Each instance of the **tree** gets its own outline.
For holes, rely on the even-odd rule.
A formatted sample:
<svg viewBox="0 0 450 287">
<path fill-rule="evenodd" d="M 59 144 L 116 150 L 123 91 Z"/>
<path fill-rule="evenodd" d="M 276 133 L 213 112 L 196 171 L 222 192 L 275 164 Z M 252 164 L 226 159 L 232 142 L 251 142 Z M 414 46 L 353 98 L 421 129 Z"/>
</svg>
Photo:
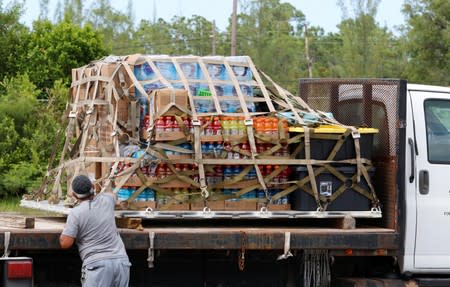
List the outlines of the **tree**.
<svg viewBox="0 0 450 287">
<path fill-rule="evenodd" d="M 397 41 L 391 32 L 384 28 L 379 27 L 375 20 L 379 1 L 365 0 L 352 0 L 353 16 L 349 16 L 348 10 L 343 1 L 341 0 L 339 4 L 346 18 L 339 24 L 340 36 L 342 43 L 340 54 L 341 59 L 338 70 L 338 75 L 342 77 L 399 77 L 402 73 L 402 59 L 400 51 L 396 49 L 396 45 Z"/>
<path fill-rule="evenodd" d="M 172 54 L 174 53 L 172 45 L 171 29 L 171 25 L 160 17 L 156 22 L 151 22 L 147 20 L 142 20 L 139 25 L 133 37 L 134 41 L 132 47 L 136 53 L 153 54 Z"/>
<path fill-rule="evenodd" d="M 191 18 L 180 17 L 176 16 L 173 18 L 171 28 L 172 26 L 173 49 L 175 54 L 193 54 L 201 56 L 212 54 L 211 53 L 212 48 L 211 41 L 212 23 L 203 17 L 194 14 Z"/>
<path fill-rule="evenodd" d="M 242 13 L 238 15 L 238 29 L 237 33 L 238 37 L 237 53 L 251 56 L 254 62 L 263 70 L 273 77 L 273 79 L 292 91 L 296 89 L 297 85 L 297 80 L 304 72 L 300 67 L 305 63 L 305 59 L 303 47 L 303 39 L 301 39 L 301 28 L 304 24 L 305 18 L 302 12 L 296 9 L 290 3 L 282 3 L 278 0 L 263 0 L 259 1 L 251 1 L 248 6 L 242 7 Z"/>
<path fill-rule="evenodd" d="M 441 85 L 450 85 L 450 2 L 447 0 L 410 0 L 405 3 L 403 12 L 407 15 L 407 49 L 409 53 L 409 61 L 407 67 L 408 76 L 409 80 L 414 82 Z"/>
<path fill-rule="evenodd" d="M 56 130 L 59 125 L 59 120 L 54 117 L 54 113 L 48 111 L 46 106 L 37 100 L 40 92 L 26 75 L 22 75 L 4 80 L 1 84 L 5 92 L 0 97 L 0 131 L 2 135 L 0 139 L 0 154 L 2 155 L 0 159 L 0 196 L 15 194 L 19 195 L 31 188 L 37 186 L 45 171 L 47 160 L 50 156 L 50 148 L 55 139 L 54 135 Z"/>
<path fill-rule="evenodd" d="M 341 57 L 339 55 L 341 50 L 342 42 L 340 34 L 336 33 L 329 33 L 325 35 L 323 29 L 319 27 L 308 27 L 309 51 L 313 69 L 313 77 L 336 77 L 340 74 L 339 69 L 339 65 Z M 306 60 L 302 69 L 306 70 Z"/>
<path fill-rule="evenodd" d="M 40 10 L 39 17 L 40 20 L 43 20 L 48 18 L 49 8 L 49 0 L 40 0 L 39 3 Z"/>
<path fill-rule="evenodd" d="M 100 58 L 106 54 L 102 44 L 102 40 L 98 32 L 94 31 L 89 24 L 82 28 L 71 23 L 63 21 L 57 24 L 53 24 L 47 20 L 42 20 L 34 22 L 27 53 L 27 63 L 23 70 L 29 74 L 31 80 L 41 90 L 52 87 L 55 81 L 61 79 L 67 86 L 71 81 L 71 69 L 85 65 L 91 61 Z"/>
<path fill-rule="evenodd" d="M 81 0 L 65 0 L 64 19 L 65 21 L 70 22 L 80 27 L 82 27 L 84 20 L 85 20 L 83 16 L 83 5 Z"/>
<path fill-rule="evenodd" d="M 3 10 L 2 1 L 0 1 L 0 58 L 2 63 L 0 66 L 0 81 L 6 76 L 14 76 L 21 68 L 20 66 L 24 56 L 29 38 L 29 31 L 25 26 L 19 23 L 20 16 L 22 12 L 22 6 L 14 3 L 9 7 Z"/>
<path fill-rule="evenodd" d="M 127 54 L 127 52 L 131 52 L 128 46 L 132 39 L 131 39 L 134 32 L 132 14 L 132 2 L 128 0 L 128 13 L 123 13 L 118 11 L 112 7 L 109 0 L 101 0 L 96 2 L 89 8 L 89 12 L 87 18 L 86 23 L 91 24 L 94 29 L 103 35 L 103 43 L 108 52 L 119 55 L 123 54 Z"/>
</svg>

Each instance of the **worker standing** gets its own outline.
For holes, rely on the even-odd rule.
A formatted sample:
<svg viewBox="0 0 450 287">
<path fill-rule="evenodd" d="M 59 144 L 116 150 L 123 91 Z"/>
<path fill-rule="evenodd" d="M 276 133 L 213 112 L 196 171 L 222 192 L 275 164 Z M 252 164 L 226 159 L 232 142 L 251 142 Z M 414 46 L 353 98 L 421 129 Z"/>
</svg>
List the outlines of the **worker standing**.
<svg viewBox="0 0 450 287">
<path fill-rule="evenodd" d="M 78 175 L 72 182 L 73 195 L 80 204 L 73 208 L 68 216 L 65 228 L 60 236 L 60 242 L 61 248 L 66 249 L 72 247 L 76 241 L 82 262 L 81 281 L 83 287 L 126 287 L 129 283 L 130 263 L 123 243 L 118 231 L 115 223 L 114 208 L 116 199 L 114 194 L 110 192 L 103 192 L 96 196 L 95 195 L 91 180 L 86 175 Z"/>
</svg>

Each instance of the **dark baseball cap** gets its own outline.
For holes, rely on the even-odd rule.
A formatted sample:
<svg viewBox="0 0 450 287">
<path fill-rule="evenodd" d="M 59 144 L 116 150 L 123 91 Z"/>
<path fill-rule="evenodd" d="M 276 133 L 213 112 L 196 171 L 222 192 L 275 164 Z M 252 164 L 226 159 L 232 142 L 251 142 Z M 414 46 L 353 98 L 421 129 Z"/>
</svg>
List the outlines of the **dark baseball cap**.
<svg viewBox="0 0 450 287">
<path fill-rule="evenodd" d="M 91 180 L 85 175 L 78 175 L 73 179 L 72 184 L 72 189 L 78 198 L 84 198 L 89 196 L 93 193 L 93 189 Z"/>
</svg>

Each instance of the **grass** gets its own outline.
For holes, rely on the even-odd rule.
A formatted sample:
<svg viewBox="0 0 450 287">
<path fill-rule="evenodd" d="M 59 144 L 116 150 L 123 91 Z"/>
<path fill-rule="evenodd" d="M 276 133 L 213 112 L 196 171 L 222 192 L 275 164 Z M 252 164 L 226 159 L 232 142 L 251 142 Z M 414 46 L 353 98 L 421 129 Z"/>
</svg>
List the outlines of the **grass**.
<svg viewBox="0 0 450 287">
<path fill-rule="evenodd" d="M 4 198 L 0 199 L 0 212 L 3 213 L 12 213 L 30 216 L 57 216 L 59 215 L 51 212 L 33 209 L 22 207 L 20 205 L 20 201 L 21 199 L 17 197 L 7 197 L 9 198 Z"/>
</svg>

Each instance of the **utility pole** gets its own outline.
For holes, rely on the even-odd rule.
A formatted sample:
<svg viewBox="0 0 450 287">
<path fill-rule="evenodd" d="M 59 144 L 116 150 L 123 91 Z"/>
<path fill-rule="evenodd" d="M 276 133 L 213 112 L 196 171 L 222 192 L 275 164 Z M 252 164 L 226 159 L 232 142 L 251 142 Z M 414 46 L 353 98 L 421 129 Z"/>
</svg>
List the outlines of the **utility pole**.
<svg viewBox="0 0 450 287">
<path fill-rule="evenodd" d="M 211 37 L 212 41 L 211 46 L 212 44 L 212 55 L 215 55 L 216 53 L 216 44 L 215 29 L 216 31 L 215 26 L 215 20 L 213 20 L 212 23 L 212 33 Z"/>
<path fill-rule="evenodd" d="M 236 54 L 236 43 L 237 25 L 237 0 L 233 0 L 232 22 L 231 33 L 231 56 L 235 56 Z"/>
<path fill-rule="evenodd" d="M 308 34 L 308 30 L 307 25 L 306 23 L 304 27 L 305 33 L 304 32 L 305 44 L 305 54 L 307 62 L 308 72 L 309 78 L 311 78 L 313 77 L 312 68 L 312 62 L 310 58 L 309 51 Z"/>
</svg>

